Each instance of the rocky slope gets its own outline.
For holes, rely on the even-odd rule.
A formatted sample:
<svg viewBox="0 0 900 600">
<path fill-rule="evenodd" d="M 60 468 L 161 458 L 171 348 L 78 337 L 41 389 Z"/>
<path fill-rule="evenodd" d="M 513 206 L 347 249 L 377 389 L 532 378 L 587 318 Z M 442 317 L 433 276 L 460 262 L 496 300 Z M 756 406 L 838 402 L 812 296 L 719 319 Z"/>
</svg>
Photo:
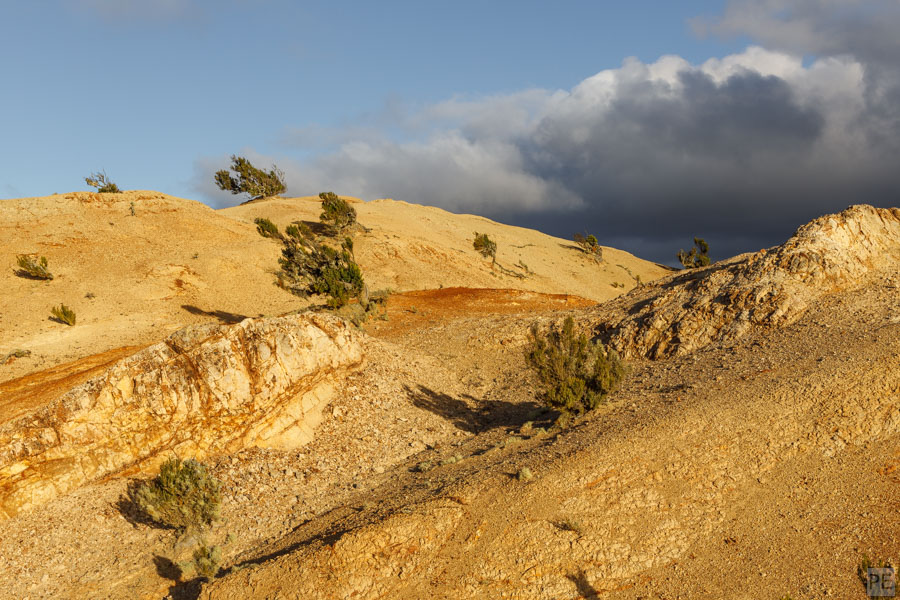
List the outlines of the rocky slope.
<svg viewBox="0 0 900 600">
<path fill-rule="evenodd" d="M 712 342 L 732 341 L 755 329 L 779 327 L 793 322 L 824 295 L 860 286 L 869 272 L 877 270 L 900 271 L 900 210 L 857 205 L 838 214 L 824 216 L 803 226 L 784 245 L 730 259 L 707 267 L 673 276 L 661 284 L 638 289 L 614 304 L 617 310 L 611 315 L 607 306 L 597 310 L 604 315 L 596 333 L 626 357 L 660 358 L 687 354 Z"/>
<path fill-rule="evenodd" d="M 895 234 L 898 211 L 856 207 L 805 226 L 785 246 L 665 279 L 595 308 L 569 297 L 507 291 L 437 290 L 391 297 L 386 318 L 367 325 L 370 336 L 359 334 L 367 367 L 335 380 L 333 399 L 314 438 L 300 450 L 256 448 L 209 457 L 215 474 L 227 484 L 222 520 L 209 535 L 218 543 L 234 536 L 224 548 L 223 571 L 212 581 L 184 580 L 176 564 L 186 556 L 171 533 L 135 520 L 120 503 L 128 482 L 119 476 L 96 481 L 0 522 L 0 588 L 17 598 L 346 598 L 782 598 L 864 598 L 855 570 L 863 553 L 881 560 L 900 557 L 900 478 L 900 264 Z M 620 350 L 632 356 L 631 373 L 607 404 L 564 431 L 543 433 L 554 417 L 535 404 L 535 386 L 524 363 L 523 347 L 530 324 L 557 322 L 571 314 L 587 329 L 614 333 L 621 324 Z M 647 324 L 634 315 L 662 319 L 656 339 L 628 348 L 625 325 L 640 333 Z M 780 308 L 790 317 L 762 319 L 735 333 L 728 323 L 745 309 L 769 316 Z M 716 326 L 693 328 L 688 304 L 693 296 Z M 806 304 L 791 312 L 791 297 Z M 526 466 L 534 478 L 518 477 Z"/>
<path fill-rule="evenodd" d="M 311 314 L 268 319 L 248 319 L 236 325 L 208 325 L 189 328 L 114 364 L 103 373 L 34 411 L 0 424 L 0 518 L 12 516 L 98 478 L 128 468 L 131 473 L 150 468 L 172 455 L 196 458 L 237 451 L 250 446 L 291 449 L 308 442 L 321 419 L 321 410 L 331 399 L 334 381 L 362 364 L 362 352 L 356 331 L 346 323 L 333 317 Z"/>
</svg>

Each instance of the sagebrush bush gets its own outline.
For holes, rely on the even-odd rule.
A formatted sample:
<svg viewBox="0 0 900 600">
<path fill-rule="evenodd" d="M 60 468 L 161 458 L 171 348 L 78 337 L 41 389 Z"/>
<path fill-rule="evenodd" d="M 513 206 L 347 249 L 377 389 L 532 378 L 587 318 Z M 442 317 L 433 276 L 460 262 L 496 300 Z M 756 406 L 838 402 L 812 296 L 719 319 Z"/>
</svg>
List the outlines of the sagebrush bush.
<svg viewBox="0 0 900 600">
<path fill-rule="evenodd" d="M 357 214 L 355 210 L 349 203 L 332 192 L 325 192 L 318 194 L 322 204 L 322 212 L 320 215 L 320 221 L 331 229 L 336 234 L 356 223 Z"/>
<path fill-rule="evenodd" d="M 86 184 L 97 189 L 98 192 L 105 193 L 121 193 L 121 191 L 116 184 L 110 181 L 105 171 L 94 173 L 87 177 L 85 179 Z"/>
<path fill-rule="evenodd" d="M 257 227 L 257 231 L 261 236 L 269 238 L 281 238 L 278 228 L 273 222 L 266 218 L 259 217 L 253 220 Z"/>
<path fill-rule="evenodd" d="M 62 304 L 58 307 L 52 307 L 51 312 L 52 316 L 58 321 L 71 326 L 74 326 L 76 322 L 76 316 L 75 312 L 64 304 Z"/>
<path fill-rule="evenodd" d="M 183 460 L 173 458 L 163 463 L 157 477 L 136 487 L 132 499 L 137 506 L 156 522 L 174 528 L 180 532 L 189 530 L 199 531 L 210 525 L 219 515 L 221 499 L 221 484 L 208 470 L 204 465 L 193 459 Z"/>
<path fill-rule="evenodd" d="M 281 271 L 279 275 L 279 285 L 294 294 L 303 297 L 313 294 L 320 294 L 328 297 L 327 303 L 330 308 L 338 308 L 348 303 L 352 297 L 360 298 L 361 304 L 366 305 L 362 298 L 366 289 L 361 269 L 352 256 L 352 243 L 348 244 L 346 239 L 339 250 L 318 242 L 310 235 L 306 235 L 298 228 L 295 236 L 293 231 L 283 239 L 282 256 L 279 260 Z"/>
<path fill-rule="evenodd" d="M 215 181 L 218 187 L 235 195 L 246 193 L 253 199 L 257 199 L 277 195 L 285 192 L 287 188 L 284 182 L 284 173 L 274 165 L 271 170 L 265 171 L 254 166 L 246 158 L 232 155 L 232 164 L 230 168 L 236 175 L 232 175 L 228 169 L 218 170 L 215 175 Z"/>
<path fill-rule="evenodd" d="M 676 254 L 677 260 L 686 268 L 697 268 L 707 266 L 711 263 L 708 255 L 709 249 L 708 243 L 703 238 L 695 237 L 694 242 L 695 246 L 691 248 L 690 252 L 686 252 L 682 249 Z"/>
<path fill-rule="evenodd" d="M 45 280 L 51 280 L 55 277 L 49 272 L 48 265 L 48 261 L 46 257 L 42 256 L 37 260 L 31 256 L 25 255 L 17 255 L 17 264 L 20 269 L 16 272 L 19 276 Z"/>
<path fill-rule="evenodd" d="M 576 334 L 573 318 L 569 317 L 564 321 L 562 328 L 552 327 L 543 335 L 536 324 L 531 327 L 526 355 L 526 360 L 536 373 L 542 387 L 539 397 L 546 405 L 566 415 L 581 415 L 597 407 L 625 375 L 626 367 L 614 350 L 606 348 L 600 343 L 589 340 L 585 334 Z"/>
<path fill-rule="evenodd" d="M 474 249 L 480 253 L 484 258 L 491 258 L 496 263 L 496 256 L 497 246 L 495 242 L 489 238 L 488 234 L 475 232 L 475 237 L 473 244 Z"/>
<path fill-rule="evenodd" d="M 222 559 L 222 554 L 221 547 L 217 545 L 209 546 L 203 541 L 193 550 L 192 560 L 182 566 L 183 570 L 210 581 L 219 572 Z"/>
</svg>

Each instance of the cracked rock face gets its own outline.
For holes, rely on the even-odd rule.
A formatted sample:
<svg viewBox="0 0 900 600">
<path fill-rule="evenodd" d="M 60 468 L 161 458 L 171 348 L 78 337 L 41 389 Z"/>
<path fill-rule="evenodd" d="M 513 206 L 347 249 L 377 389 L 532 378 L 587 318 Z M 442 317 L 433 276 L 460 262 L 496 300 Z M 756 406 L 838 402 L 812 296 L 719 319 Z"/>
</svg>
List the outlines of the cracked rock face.
<svg viewBox="0 0 900 600">
<path fill-rule="evenodd" d="M 637 290 L 597 310 L 604 315 L 596 329 L 597 335 L 626 357 L 658 359 L 686 354 L 714 342 L 734 340 L 757 328 L 784 326 L 797 320 L 815 300 L 825 294 L 858 287 L 871 272 L 880 271 L 894 277 L 900 270 L 900 208 L 881 209 L 857 204 L 838 214 L 823 216 L 803 226 L 784 245 L 740 256 L 700 269 L 688 271 Z"/>
<path fill-rule="evenodd" d="M 154 467 L 169 456 L 201 458 L 218 453 L 233 452 L 249 446 L 293 448 L 308 442 L 321 418 L 321 409 L 329 402 L 334 379 L 363 364 L 363 355 L 358 334 L 347 323 L 329 316 L 309 314 L 266 319 L 248 319 L 236 325 L 208 325 L 186 329 L 113 365 L 103 374 L 71 390 L 35 412 L 0 425 L 0 518 L 9 517 L 91 481 L 127 468 L 132 472 Z"/>
</svg>

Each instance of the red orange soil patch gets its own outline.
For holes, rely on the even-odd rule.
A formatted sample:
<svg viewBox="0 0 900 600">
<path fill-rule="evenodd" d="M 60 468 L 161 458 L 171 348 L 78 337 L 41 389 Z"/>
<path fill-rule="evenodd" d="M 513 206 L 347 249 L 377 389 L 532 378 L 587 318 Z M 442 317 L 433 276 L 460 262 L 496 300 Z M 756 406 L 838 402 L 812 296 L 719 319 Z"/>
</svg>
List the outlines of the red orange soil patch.
<svg viewBox="0 0 900 600">
<path fill-rule="evenodd" d="M 20 378 L 0 383 L 0 423 L 11 420 L 50 401 L 101 372 L 111 364 L 140 350 L 144 346 L 126 346 L 90 356 L 24 376 Z"/>
<path fill-rule="evenodd" d="M 387 321 L 376 319 L 366 325 L 367 332 L 374 336 L 384 338 L 395 338 L 415 329 L 434 326 L 460 318 L 482 316 L 492 314 L 522 314 L 594 306 L 596 302 L 579 296 L 559 294 L 545 294 L 512 289 L 482 289 L 459 287 L 447 288 L 400 293 L 391 295 L 387 303 Z"/>
</svg>

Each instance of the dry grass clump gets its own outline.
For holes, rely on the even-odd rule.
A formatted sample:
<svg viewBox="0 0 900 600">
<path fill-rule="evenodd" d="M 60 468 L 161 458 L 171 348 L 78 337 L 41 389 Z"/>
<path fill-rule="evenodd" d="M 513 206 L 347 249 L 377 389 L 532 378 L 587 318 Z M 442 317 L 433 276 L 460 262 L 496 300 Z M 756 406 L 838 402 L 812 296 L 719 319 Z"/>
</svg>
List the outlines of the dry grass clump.
<svg viewBox="0 0 900 600">
<path fill-rule="evenodd" d="M 64 304 L 59 305 L 61 306 L 51 308 L 52 317 L 59 322 L 66 324 L 70 326 L 74 326 L 76 322 L 76 316 L 75 312 Z"/>
<path fill-rule="evenodd" d="M 44 280 L 51 280 L 55 277 L 48 271 L 48 261 L 46 257 L 42 256 L 37 260 L 29 255 L 17 255 L 17 264 L 19 268 L 16 274 L 22 277 Z"/>
</svg>

